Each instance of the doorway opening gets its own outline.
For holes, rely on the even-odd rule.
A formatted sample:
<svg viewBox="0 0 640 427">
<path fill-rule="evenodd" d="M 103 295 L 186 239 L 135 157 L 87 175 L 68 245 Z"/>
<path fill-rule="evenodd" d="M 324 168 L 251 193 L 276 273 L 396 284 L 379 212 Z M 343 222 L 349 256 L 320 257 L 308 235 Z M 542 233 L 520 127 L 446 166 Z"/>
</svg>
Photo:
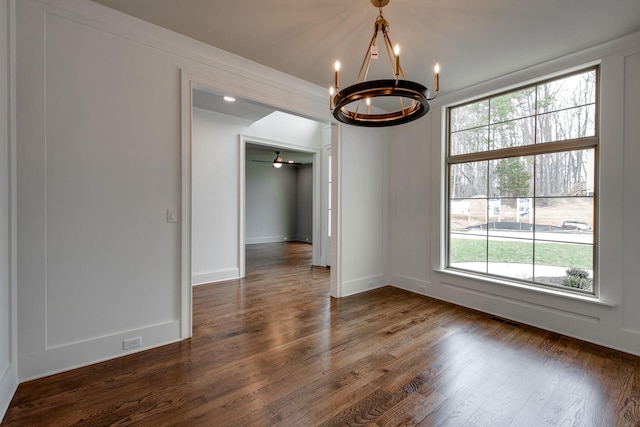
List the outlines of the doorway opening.
<svg viewBox="0 0 640 427">
<path fill-rule="evenodd" d="M 271 243 L 301 242 L 312 246 L 312 254 L 311 265 L 326 265 L 321 259 L 322 237 L 322 226 L 321 222 L 324 218 L 319 211 L 322 207 L 322 185 L 319 164 L 320 150 L 292 145 L 284 142 L 240 135 L 240 151 L 244 153 L 244 160 L 240 162 L 241 183 L 240 188 L 241 212 L 245 216 L 241 222 L 241 234 L 240 241 L 248 245 Z M 245 273 L 245 252 L 239 256 L 241 264 L 240 274 L 242 278 Z"/>
<path fill-rule="evenodd" d="M 331 124 L 281 112 L 272 107 L 235 97 L 235 105 L 224 104 L 223 93 L 207 80 L 184 71 L 182 76 L 183 98 L 182 164 L 183 168 L 182 233 L 182 337 L 191 337 L 192 311 L 192 285 L 216 282 L 244 277 L 247 238 L 260 238 L 247 231 L 247 162 L 247 146 L 303 155 L 311 159 L 308 167 L 312 184 L 311 197 L 311 233 L 281 233 L 282 242 L 308 239 L 312 250 L 312 265 L 325 266 L 330 255 L 324 236 L 329 225 L 327 218 L 328 180 L 325 166 L 333 134 Z M 268 156 L 275 157 L 275 151 Z"/>
</svg>

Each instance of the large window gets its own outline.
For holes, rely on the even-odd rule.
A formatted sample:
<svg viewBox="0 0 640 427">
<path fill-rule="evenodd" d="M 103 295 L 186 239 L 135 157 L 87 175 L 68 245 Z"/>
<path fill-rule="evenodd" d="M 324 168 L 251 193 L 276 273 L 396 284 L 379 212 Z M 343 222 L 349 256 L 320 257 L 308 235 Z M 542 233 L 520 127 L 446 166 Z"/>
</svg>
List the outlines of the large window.
<svg viewBox="0 0 640 427">
<path fill-rule="evenodd" d="M 597 160 L 598 156 L 598 68 L 585 70 L 449 108 L 448 112 L 447 195 L 447 268 L 535 285 L 586 293 L 594 293 Z"/>
</svg>

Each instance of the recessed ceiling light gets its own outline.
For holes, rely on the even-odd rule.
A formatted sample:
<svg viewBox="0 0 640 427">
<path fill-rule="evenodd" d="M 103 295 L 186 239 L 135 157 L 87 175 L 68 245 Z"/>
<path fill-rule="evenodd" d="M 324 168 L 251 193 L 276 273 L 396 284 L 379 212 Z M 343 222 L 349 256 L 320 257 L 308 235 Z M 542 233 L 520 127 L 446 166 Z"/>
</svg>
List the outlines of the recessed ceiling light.
<svg viewBox="0 0 640 427">
<path fill-rule="evenodd" d="M 224 96 L 224 100 L 228 102 L 234 102 L 236 99 L 230 96 Z"/>
</svg>

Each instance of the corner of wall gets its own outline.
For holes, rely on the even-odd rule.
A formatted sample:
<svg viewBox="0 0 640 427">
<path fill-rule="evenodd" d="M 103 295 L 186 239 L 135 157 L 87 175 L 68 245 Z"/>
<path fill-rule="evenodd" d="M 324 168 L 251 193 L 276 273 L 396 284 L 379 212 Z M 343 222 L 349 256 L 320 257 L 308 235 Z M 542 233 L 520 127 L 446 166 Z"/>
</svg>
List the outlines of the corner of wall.
<svg viewBox="0 0 640 427">
<path fill-rule="evenodd" d="M 17 371 L 14 366 L 9 366 L 4 372 L 0 380 L 0 421 L 2 420 L 17 389 L 18 385 L 18 380 Z"/>
<path fill-rule="evenodd" d="M 16 291 L 17 287 L 15 278 L 16 264 L 16 193 L 15 114 L 15 0 L 1 0 L 0 5 L 0 15 L 3 19 L 0 23 L 0 63 L 4 65 L 4 69 L 0 70 L 0 110 L 2 114 L 0 121 L 3 130 L 0 136 L 0 156 L 6 164 L 0 177 L 3 219 L 0 240 L 4 244 L 2 266 L 3 294 L 7 296 L 6 300 L 1 301 L 2 327 L 5 331 L 1 345 L 6 351 L 3 357 L 3 366 L 0 366 L 0 421 L 2 420 L 18 387 L 17 342 L 17 332 L 16 309 L 17 304 Z"/>
</svg>

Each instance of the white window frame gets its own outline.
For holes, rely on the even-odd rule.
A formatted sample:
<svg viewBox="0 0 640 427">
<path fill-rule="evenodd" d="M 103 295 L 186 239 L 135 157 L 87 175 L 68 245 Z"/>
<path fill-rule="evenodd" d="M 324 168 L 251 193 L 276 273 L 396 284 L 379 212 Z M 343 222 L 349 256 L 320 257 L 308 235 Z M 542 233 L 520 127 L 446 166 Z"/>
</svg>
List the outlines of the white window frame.
<svg viewBox="0 0 640 427">
<path fill-rule="evenodd" d="M 600 68 L 598 64 L 587 67 L 554 76 L 550 78 L 544 78 L 483 96 L 479 96 L 467 101 L 450 105 L 445 108 L 445 138 L 444 173 L 445 180 L 444 193 L 444 213 L 445 217 L 444 250 L 443 270 L 500 283 L 512 283 L 516 285 L 555 291 L 570 294 L 581 294 L 587 296 L 598 296 L 598 240 L 599 204 L 598 185 L 600 138 Z M 450 240 L 451 236 L 450 215 L 450 165 L 476 161 L 494 160 L 524 156 L 533 156 L 542 154 L 571 151 L 582 149 L 593 149 L 595 158 L 594 173 L 594 188 L 593 201 L 594 205 L 593 222 L 593 285 L 591 290 L 587 292 L 578 289 L 547 285 L 527 280 L 521 280 L 489 273 L 485 273 L 452 267 L 450 260 Z M 477 103 L 511 93 L 578 74 L 581 74 L 595 69 L 596 76 L 595 87 L 595 132 L 593 136 L 507 148 L 470 153 L 451 155 L 451 110 L 460 107 Z"/>
</svg>

